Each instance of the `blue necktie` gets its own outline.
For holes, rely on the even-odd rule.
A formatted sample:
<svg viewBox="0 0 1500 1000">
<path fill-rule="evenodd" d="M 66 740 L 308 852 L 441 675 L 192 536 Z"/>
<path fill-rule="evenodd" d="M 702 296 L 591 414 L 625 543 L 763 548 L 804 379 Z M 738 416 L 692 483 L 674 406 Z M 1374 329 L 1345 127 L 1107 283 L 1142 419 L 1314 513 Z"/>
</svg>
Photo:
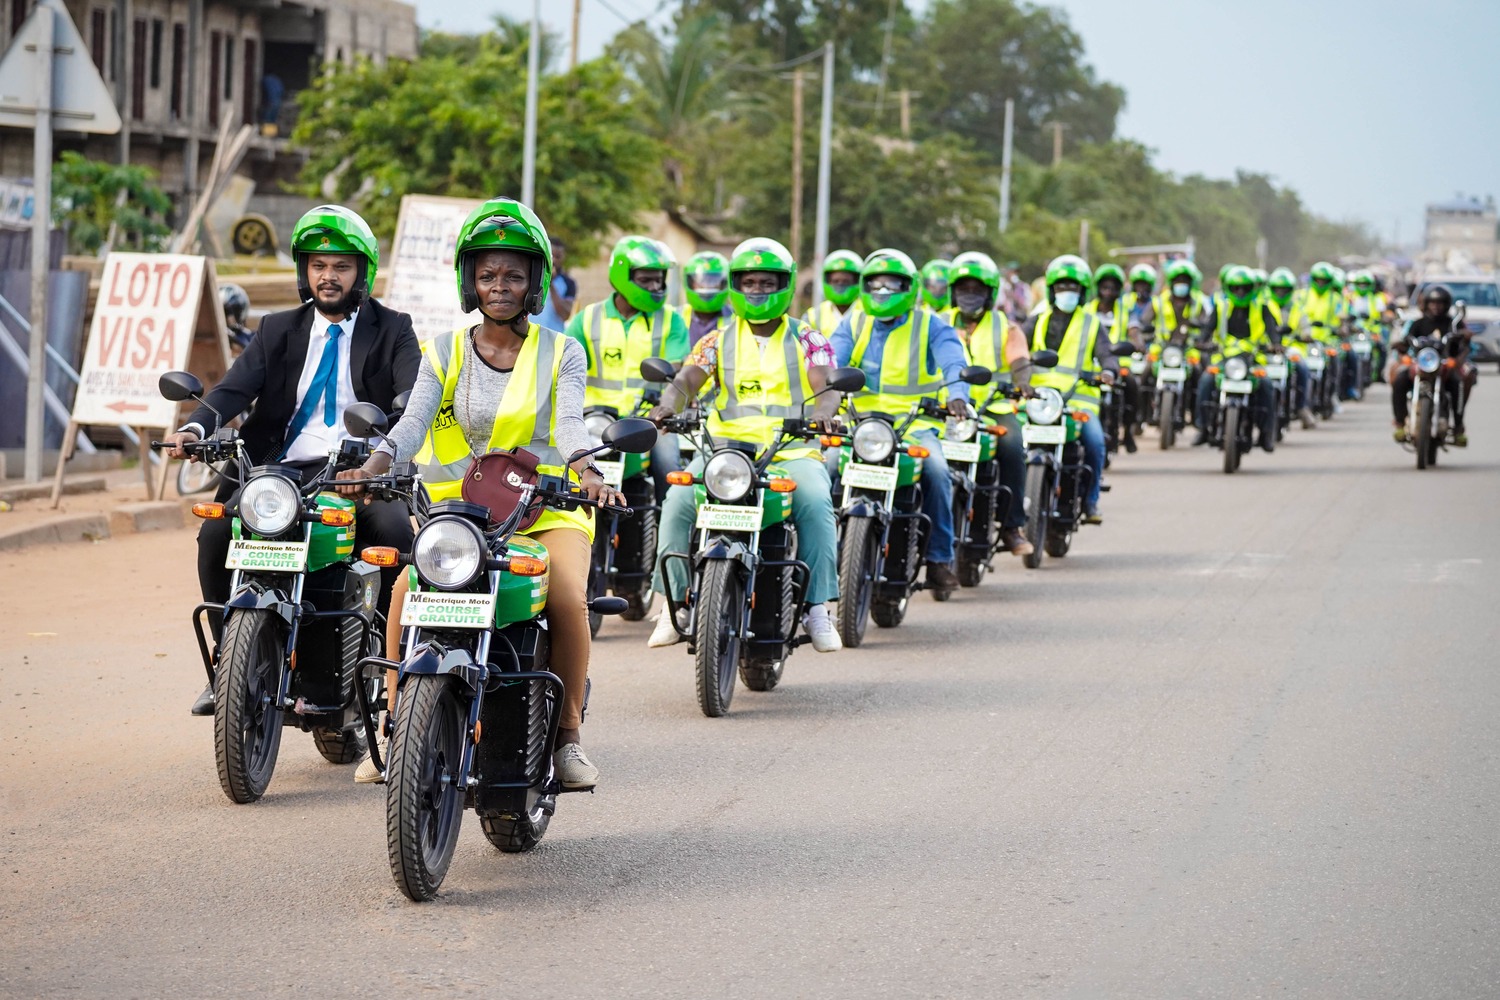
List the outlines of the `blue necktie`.
<svg viewBox="0 0 1500 1000">
<path fill-rule="evenodd" d="M 283 457 L 310 420 L 320 400 L 324 403 L 324 426 L 333 426 L 337 417 L 336 402 L 338 379 L 338 340 L 342 332 L 339 324 L 331 324 L 327 332 L 327 342 L 307 393 L 293 418 L 288 431 Z"/>
</svg>

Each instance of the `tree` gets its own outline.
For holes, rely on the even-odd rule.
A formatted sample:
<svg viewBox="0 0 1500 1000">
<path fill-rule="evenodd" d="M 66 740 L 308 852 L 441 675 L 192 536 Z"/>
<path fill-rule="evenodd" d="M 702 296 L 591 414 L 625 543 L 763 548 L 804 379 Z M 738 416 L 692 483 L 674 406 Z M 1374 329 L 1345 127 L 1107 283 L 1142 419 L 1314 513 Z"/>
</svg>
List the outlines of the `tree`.
<svg viewBox="0 0 1500 1000">
<path fill-rule="evenodd" d="M 52 185 L 54 218 L 65 227 L 70 252 L 77 254 L 96 254 L 114 227 L 113 249 L 157 252 L 163 248 L 171 230 L 164 220 L 171 207 L 170 198 L 156 185 L 154 172 L 142 166 L 110 164 L 88 159 L 77 151 L 63 151 L 53 169 Z"/>
</svg>

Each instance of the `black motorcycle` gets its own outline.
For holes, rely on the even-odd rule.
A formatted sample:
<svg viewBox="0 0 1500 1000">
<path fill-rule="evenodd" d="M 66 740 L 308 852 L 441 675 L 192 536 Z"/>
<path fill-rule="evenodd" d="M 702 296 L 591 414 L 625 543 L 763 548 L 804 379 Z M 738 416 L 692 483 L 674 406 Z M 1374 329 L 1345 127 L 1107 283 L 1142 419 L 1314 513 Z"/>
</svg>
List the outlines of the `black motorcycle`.
<svg viewBox="0 0 1500 1000">
<path fill-rule="evenodd" d="M 595 459 L 606 484 L 620 489 L 634 514 L 625 518 L 615 506 L 600 509 L 596 522 L 588 590 L 590 599 L 611 593 L 626 600 L 626 608 L 619 616 L 626 621 L 642 620 L 652 604 L 652 577 L 655 567 L 660 508 L 655 499 L 655 487 L 647 456 L 606 449 Z M 602 445 L 604 432 L 622 417 L 614 408 L 596 407 L 584 411 L 585 426 L 596 447 Z M 590 635 L 597 635 L 604 616 L 590 611 Z M 632 416 L 638 417 L 647 405 L 655 402 L 655 393 L 650 393 Z"/>
</svg>

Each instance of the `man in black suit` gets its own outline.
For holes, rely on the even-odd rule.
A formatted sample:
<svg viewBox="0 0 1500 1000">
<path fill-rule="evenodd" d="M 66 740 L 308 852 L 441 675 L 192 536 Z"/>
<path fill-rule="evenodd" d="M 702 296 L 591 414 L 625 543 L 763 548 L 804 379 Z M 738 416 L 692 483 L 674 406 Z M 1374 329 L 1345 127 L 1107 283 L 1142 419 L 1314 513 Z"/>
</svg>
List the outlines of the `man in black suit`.
<svg viewBox="0 0 1500 1000">
<path fill-rule="evenodd" d="M 422 357 L 409 315 L 386 308 L 369 295 L 378 262 L 378 247 L 372 232 L 357 214 L 338 206 L 321 206 L 304 215 L 293 230 L 292 245 L 302 306 L 265 316 L 254 339 L 182 428 L 165 438 L 172 457 L 187 457 L 182 446 L 217 430 L 220 414 L 228 418 L 254 405 L 239 434 L 253 466 L 275 463 L 295 467 L 305 479 L 322 467 L 347 436 L 342 423 L 343 410 L 357 401 L 371 402 L 390 414 L 396 396 L 413 388 Z M 366 499 L 356 512 L 356 550 L 383 544 L 410 552 L 414 536 L 405 504 Z M 228 599 L 232 572 L 225 567 L 231 532 L 229 519 L 205 520 L 200 528 L 198 570 L 204 601 L 222 603 Z M 380 612 L 386 613 L 397 569 L 382 569 Z M 233 474 L 222 481 L 215 500 L 227 503 L 239 490 Z M 194 715 L 213 714 L 212 686 L 192 706 Z M 214 622 L 216 639 L 223 624 Z"/>
</svg>

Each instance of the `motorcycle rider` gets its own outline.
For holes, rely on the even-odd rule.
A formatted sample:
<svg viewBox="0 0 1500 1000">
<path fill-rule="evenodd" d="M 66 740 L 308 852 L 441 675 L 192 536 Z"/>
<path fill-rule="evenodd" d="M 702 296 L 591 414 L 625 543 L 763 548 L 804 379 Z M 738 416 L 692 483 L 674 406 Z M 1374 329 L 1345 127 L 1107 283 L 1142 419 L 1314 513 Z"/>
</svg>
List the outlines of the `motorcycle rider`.
<svg viewBox="0 0 1500 1000">
<path fill-rule="evenodd" d="M 1388 298 L 1377 286 L 1376 278 L 1371 271 L 1361 269 L 1351 275 L 1352 292 L 1347 303 L 1348 313 L 1369 334 L 1373 347 L 1370 365 L 1371 376 L 1375 380 L 1382 380 L 1386 353 L 1386 339 L 1397 318 Z"/>
<path fill-rule="evenodd" d="M 1144 319 L 1154 297 L 1158 278 L 1157 271 L 1151 264 L 1143 262 L 1133 266 L 1128 273 L 1131 291 L 1124 296 L 1125 306 L 1132 325 L 1140 328 L 1144 327 Z"/>
<path fill-rule="evenodd" d="M 525 447 L 539 458 L 538 473 L 563 476 L 565 457 L 588 451 L 592 442 L 582 419 L 587 363 L 577 342 L 531 321 L 541 313 L 553 279 L 551 245 L 544 226 L 529 208 L 510 198 L 493 198 L 474 208 L 460 228 L 454 256 L 459 297 L 465 312 L 479 310 L 479 324 L 435 337 L 424 345 L 415 387 L 402 417 L 363 468 L 339 476 L 355 480 L 385 474 L 394 461 L 415 460 L 429 498 L 434 501 L 461 497 L 463 478 L 474 457 L 495 450 Z M 580 732 L 591 644 L 585 595 L 591 560 L 594 517 L 591 510 L 548 510 L 522 533 L 546 546 L 548 557 L 546 608 L 552 647 L 550 669 L 563 680 L 564 694 L 553 758 L 559 782 L 568 789 L 592 788 L 599 773 L 581 749 Z M 624 506 L 623 493 L 607 484 L 589 456 L 567 463 L 584 495 L 602 502 Z M 387 621 L 386 658 L 400 659 L 400 612 L 408 591 L 407 574 L 401 573 Z M 370 757 L 356 771 L 357 783 L 384 781 Z M 388 672 L 388 709 L 394 709 L 397 677 Z M 550 426 L 538 427 L 538 413 L 550 413 Z M 348 486 L 339 491 L 356 494 L 364 487 Z"/>
<path fill-rule="evenodd" d="M 940 312 L 949 308 L 951 304 L 950 275 L 951 264 L 949 260 L 939 258 L 928 261 L 921 270 L 923 306 L 934 312 Z"/>
<path fill-rule="evenodd" d="M 838 249 L 828 254 L 823 265 L 822 279 L 823 301 L 808 310 L 802 318 L 802 323 L 819 331 L 825 339 L 830 338 L 851 308 L 858 308 L 859 288 L 859 275 L 864 263 L 860 256 L 847 249 Z"/>
<path fill-rule="evenodd" d="M 715 444 L 738 440 L 762 449 L 771 443 L 785 418 L 802 416 L 800 404 L 824 388 L 833 364 L 833 352 L 823 334 L 787 315 L 795 290 L 796 263 L 785 246 L 769 238 L 752 238 L 736 247 L 729 262 L 729 298 L 736 320 L 699 341 L 649 417 L 659 422 L 679 412 L 709 386 L 707 429 Z M 792 440 L 778 454 L 777 462 L 797 485 L 793 495 L 792 518 L 797 530 L 798 556 L 810 569 L 803 626 L 817 652 L 835 652 L 843 646 L 826 603 L 838 598 L 838 540 L 830 477 L 816 444 Z M 687 568 L 679 564 L 663 567 L 665 552 L 688 552 L 695 521 L 696 504 L 694 486 L 671 486 L 661 511 L 655 589 L 682 601 L 688 587 Z M 836 428 L 840 394 L 831 392 L 817 397 L 809 416 L 830 431 Z M 648 641 L 650 648 L 672 645 L 681 638 L 664 608 Z M 707 456 L 699 454 L 689 469 L 700 474 Z"/>
<path fill-rule="evenodd" d="M 1025 337 L 999 307 L 1001 273 L 992 258 L 982 252 L 970 251 L 954 257 L 950 273 L 954 306 L 945 316 L 963 340 L 968 364 L 991 368 L 996 383 L 1010 382 L 1012 373 L 1031 368 Z M 996 439 L 1000 467 L 1000 484 L 1009 490 L 1012 499 L 1000 528 L 1002 546 L 1016 556 L 1028 556 L 1035 548 L 1024 536 L 1025 451 L 1019 422 L 1015 415 L 1015 403 L 1005 399 L 994 406 L 995 423 L 1006 431 Z"/>
<path fill-rule="evenodd" d="M 1417 339 L 1432 336 L 1442 337 L 1442 354 L 1455 364 L 1442 372 L 1442 391 L 1457 403 L 1450 442 L 1459 448 L 1468 446 L 1464 418 L 1469 397 L 1478 375 L 1467 361 L 1472 333 L 1465 325 L 1455 326 L 1451 310 L 1454 302 L 1451 290 L 1446 285 L 1436 284 L 1424 288 L 1419 301 L 1420 317 L 1408 322 L 1400 338 L 1391 343 L 1392 354 L 1408 352 Z M 1403 365 L 1390 378 L 1395 440 L 1402 443 L 1409 439 L 1406 425 L 1414 376 L 1411 366 Z"/>
<path fill-rule="evenodd" d="M 1280 343 L 1280 329 L 1274 314 L 1268 306 L 1257 301 L 1251 269 L 1242 265 L 1233 265 L 1225 275 L 1223 291 L 1225 308 L 1214 315 L 1214 334 L 1215 350 L 1211 364 L 1221 365 L 1227 356 L 1247 354 L 1254 360 L 1262 360 L 1264 352 L 1276 349 Z M 1274 450 L 1277 422 L 1272 386 L 1269 380 L 1261 377 L 1252 394 L 1251 403 L 1260 415 L 1259 444 L 1266 453 Z M 1208 441 L 1213 422 L 1208 413 L 1216 387 L 1214 379 L 1204 377 L 1200 381 L 1197 394 L 1197 433 L 1193 445 L 1201 445 Z"/>
<path fill-rule="evenodd" d="M 900 420 L 920 397 L 940 395 L 947 382 L 948 412 L 961 418 L 972 416 L 969 387 L 957 379 L 966 361 L 962 339 L 946 320 L 919 304 L 918 272 L 911 258 L 900 250 L 885 247 L 868 256 L 861 274 L 860 309 L 845 317 L 831 339 L 838 366 L 855 365 L 866 371 L 866 386 L 853 400 L 861 412 L 879 412 Z M 952 593 L 960 584 L 954 569 L 954 538 L 951 479 L 935 424 L 921 419 L 912 425 L 912 437 L 929 451 L 921 471 L 923 510 L 931 524 L 926 567 L 926 583 L 929 590 Z"/>
<path fill-rule="evenodd" d="M 1278 327 L 1283 330 L 1283 344 L 1291 347 L 1290 341 L 1302 339 L 1292 324 L 1293 301 L 1297 285 L 1295 276 L 1289 268 L 1279 266 L 1269 275 L 1266 285 L 1265 305 L 1269 307 Z M 1293 397 L 1292 407 L 1304 429 L 1312 429 L 1316 424 L 1308 400 L 1311 375 L 1305 358 L 1301 357 L 1294 361 L 1289 357 L 1288 362 L 1295 377 L 1289 380 Z"/>
<path fill-rule="evenodd" d="M 362 218 L 343 206 L 321 205 L 304 214 L 292 229 L 291 245 L 301 306 L 265 316 L 248 346 L 181 428 L 163 439 L 172 458 L 188 457 L 182 446 L 218 431 L 221 422 L 251 409 L 239 432 L 250 466 L 275 463 L 295 468 L 306 479 L 325 466 L 330 451 L 339 449 L 346 438 L 342 411 L 357 401 L 368 401 L 390 413 L 396 396 L 411 389 L 422 357 L 409 315 L 384 306 L 370 295 L 380 258 L 376 237 Z M 224 567 L 231 539 L 231 519 L 203 519 L 198 536 L 198 573 L 204 601 L 220 604 L 229 598 L 232 571 Z M 392 546 L 409 552 L 413 537 L 409 513 L 402 503 L 374 501 L 356 508 L 356 552 L 370 546 Z M 230 463 L 214 500 L 231 505 L 239 493 L 238 474 Z M 386 612 L 398 570 L 383 568 L 379 609 Z M 213 692 L 210 684 L 191 707 L 193 715 L 213 715 Z M 221 633 L 222 619 L 209 615 L 216 640 Z"/>
<path fill-rule="evenodd" d="M 1154 325 L 1156 340 L 1183 343 L 1185 339 L 1178 336 L 1178 331 L 1206 323 L 1212 307 L 1208 298 L 1200 289 L 1202 273 L 1190 260 L 1180 258 L 1168 263 L 1165 273 L 1165 287 L 1152 303 L 1150 313 L 1146 318 L 1146 325 Z"/>
<path fill-rule="evenodd" d="M 1326 261 L 1317 261 L 1310 270 L 1308 286 L 1299 290 L 1293 299 L 1292 317 L 1288 325 L 1306 339 L 1317 343 L 1327 351 L 1331 360 L 1339 358 L 1341 351 L 1341 334 L 1339 329 L 1345 309 L 1338 269 Z M 1331 365 L 1323 377 L 1333 379 L 1343 366 Z M 1335 413 L 1342 409 L 1335 401 Z"/>
<path fill-rule="evenodd" d="M 728 261 L 723 255 L 713 251 L 702 251 L 690 258 L 684 268 L 684 288 L 686 303 L 682 311 L 683 318 L 687 321 L 690 346 L 697 343 L 707 333 L 722 329 L 733 315 L 728 306 Z"/>
<path fill-rule="evenodd" d="M 248 345 L 254 334 L 246 325 L 250 303 L 247 294 L 240 285 L 233 283 L 224 283 L 219 286 L 220 299 L 232 347 L 242 352 Z"/>
<path fill-rule="evenodd" d="M 1080 422 L 1080 435 L 1091 476 L 1084 504 L 1084 522 L 1090 524 L 1103 524 L 1099 504 L 1107 447 L 1100 417 L 1100 390 L 1079 380 L 1094 374 L 1104 386 L 1115 381 L 1119 370 L 1107 333 L 1101 336 L 1102 328 L 1098 315 L 1082 308 L 1082 299 L 1089 288 L 1093 276 L 1085 260 L 1068 253 L 1051 260 L 1046 271 L 1047 305 L 1037 314 L 1027 319 L 1023 327 L 1032 353 L 1045 349 L 1058 353 L 1058 365 L 1032 373 L 1031 385 L 1051 386 L 1066 396 L 1072 393 L 1068 408 L 1085 412 L 1090 418 Z"/>
<path fill-rule="evenodd" d="M 576 309 L 564 333 L 584 346 L 589 366 L 583 407 L 612 407 L 623 417 L 635 409 L 647 385 L 640 375 L 640 363 L 649 357 L 660 357 L 678 367 L 689 350 L 688 327 L 679 313 L 665 307 L 668 270 L 675 264 L 667 247 L 659 241 L 641 235 L 626 235 L 617 242 L 610 255 L 609 277 L 612 293 L 608 298 Z M 659 503 L 667 490 L 666 474 L 681 467 L 681 447 L 675 435 L 661 435 L 650 453 L 650 466 Z"/>
<path fill-rule="evenodd" d="M 1097 316 L 1112 344 L 1129 342 L 1139 350 L 1139 329 L 1130 327 L 1130 312 L 1122 296 L 1126 273 L 1117 265 L 1108 263 L 1100 266 L 1093 276 L 1096 297 L 1085 306 L 1085 310 Z M 1133 429 L 1140 402 L 1140 382 L 1135 373 L 1120 376 L 1121 390 L 1124 396 L 1124 410 L 1120 428 L 1121 442 L 1127 453 L 1135 453 L 1137 449 Z"/>
</svg>

